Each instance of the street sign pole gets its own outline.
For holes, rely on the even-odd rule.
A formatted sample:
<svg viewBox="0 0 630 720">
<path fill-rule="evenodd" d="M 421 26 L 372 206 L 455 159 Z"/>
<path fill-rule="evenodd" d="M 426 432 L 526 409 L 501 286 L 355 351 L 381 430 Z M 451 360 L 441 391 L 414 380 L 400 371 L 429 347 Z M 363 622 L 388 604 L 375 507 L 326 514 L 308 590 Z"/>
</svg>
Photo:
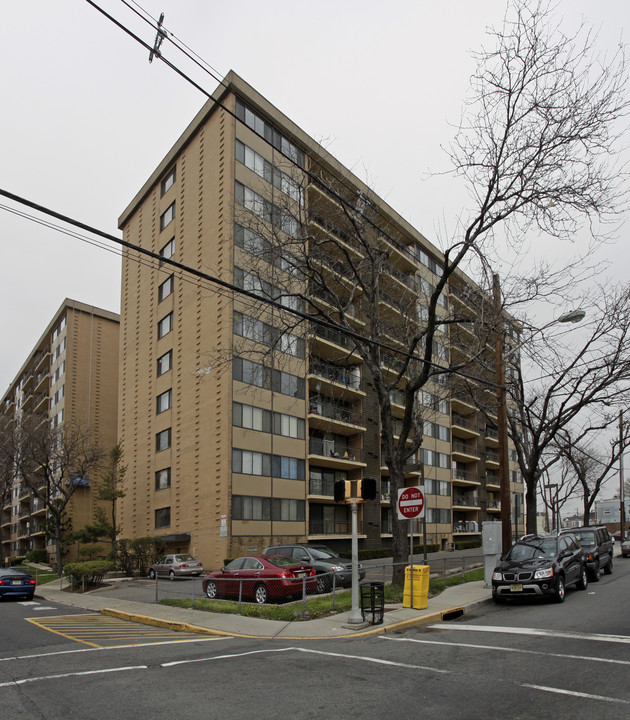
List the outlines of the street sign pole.
<svg viewBox="0 0 630 720">
<path fill-rule="evenodd" d="M 424 495 L 423 488 L 419 487 L 408 487 L 399 490 L 397 507 L 399 519 L 409 519 L 409 537 L 410 547 L 409 556 L 410 578 L 411 605 L 413 608 L 413 561 L 414 551 L 413 547 L 414 535 L 414 528 L 413 523 L 415 518 L 420 517 L 424 518 Z M 426 551 L 426 541 L 425 543 L 425 553 Z"/>
<path fill-rule="evenodd" d="M 359 607 L 359 590 L 358 567 L 358 504 L 356 499 L 351 499 L 350 503 L 351 507 L 352 521 L 352 539 L 351 543 L 352 565 L 352 586 L 351 595 L 352 605 L 350 614 L 346 623 L 354 625 L 363 623 L 363 618 L 362 613 Z"/>
</svg>

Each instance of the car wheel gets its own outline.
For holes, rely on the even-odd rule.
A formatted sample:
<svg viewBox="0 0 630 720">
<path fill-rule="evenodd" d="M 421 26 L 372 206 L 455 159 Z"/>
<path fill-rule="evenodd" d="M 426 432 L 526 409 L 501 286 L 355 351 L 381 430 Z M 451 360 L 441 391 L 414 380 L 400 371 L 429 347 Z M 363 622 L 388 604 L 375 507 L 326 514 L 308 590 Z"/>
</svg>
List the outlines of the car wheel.
<svg viewBox="0 0 630 720">
<path fill-rule="evenodd" d="M 608 575 L 612 574 L 613 568 L 613 562 L 612 557 L 611 557 L 608 564 L 605 566 L 604 571 L 605 574 Z"/>
<path fill-rule="evenodd" d="M 175 574 L 173 570 L 172 569 L 169 573 L 169 580 L 174 581 L 175 577 Z"/>
<path fill-rule="evenodd" d="M 330 588 L 330 582 L 327 577 L 322 575 L 318 575 L 316 579 L 317 583 L 317 593 L 327 593 Z"/>
<path fill-rule="evenodd" d="M 585 568 L 582 568 L 581 575 L 579 580 L 576 585 L 576 586 L 578 590 L 586 590 L 588 583 L 587 573 Z"/>
<path fill-rule="evenodd" d="M 600 572 L 598 567 L 597 569 L 591 572 L 590 579 L 591 582 L 599 582 L 600 578 Z"/>
<path fill-rule="evenodd" d="M 218 598 L 218 590 L 215 581 L 208 581 L 205 590 L 206 594 L 209 599 L 214 599 Z"/>
<path fill-rule="evenodd" d="M 255 587 L 254 592 L 254 598 L 255 602 L 259 604 L 263 604 L 267 602 L 269 595 L 267 587 L 261 583 Z"/>
<path fill-rule="evenodd" d="M 150 569 L 149 572 L 149 576 L 152 580 L 156 578 L 157 576 L 157 574 L 154 569 Z"/>
<path fill-rule="evenodd" d="M 557 583 L 556 591 L 554 597 L 554 601 L 557 603 L 563 603 L 565 599 L 565 593 L 566 595 L 564 579 L 562 576 L 558 576 Z"/>
</svg>

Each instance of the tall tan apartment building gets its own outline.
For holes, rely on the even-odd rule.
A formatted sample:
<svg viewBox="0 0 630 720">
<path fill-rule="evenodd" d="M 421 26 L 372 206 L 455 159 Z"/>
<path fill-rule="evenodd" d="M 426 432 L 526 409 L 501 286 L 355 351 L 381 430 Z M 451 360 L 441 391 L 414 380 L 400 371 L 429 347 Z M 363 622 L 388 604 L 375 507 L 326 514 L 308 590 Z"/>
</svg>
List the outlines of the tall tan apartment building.
<svg viewBox="0 0 630 720">
<path fill-rule="evenodd" d="M 55 314 L 5 393 L 0 404 L 0 420 L 5 428 L 10 428 L 28 418 L 47 423 L 54 429 L 66 427 L 73 423 L 90 429 L 94 437 L 107 451 L 117 443 L 119 336 L 119 315 L 66 298 Z M 3 500 L 0 528 L 3 558 L 23 556 L 28 550 L 45 549 L 53 559 L 56 549 L 45 531 L 46 505 L 17 477 L 11 479 L 11 468 L 4 467 L 3 483 L 7 482 L 10 491 Z M 84 478 L 71 499 L 66 519 L 73 530 L 78 530 L 95 521 L 94 478 Z"/>
<path fill-rule="evenodd" d="M 370 321 L 391 326 L 391 344 L 404 350 L 405 312 L 417 322 L 435 285 L 442 256 L 434 246 L 305 133 L 239 77 L 231 72 L 162 161 L 118 220 L 126 241 L 153 253 L 153 259 L 129 249 L 123 257 L 119 429 L 128 468 L 120 513 L 124 537 L 161 536 L 172 550 L 189 550 L 209 566 L 280 541 L 322 542 L 339 549 L 350 545 L 351 524 L 347 506 L 333 502 L 334 481 L 376 478 L 379 496 L 360 507 L 359 546 L 374 547 L 390 543 L 394 505 L 381 446 L 381 420 L 372 377 L 353 345 L 354 339 L 325 322 L 326 317 L 340 319 L 360 337 Z M 404 473 L 409 485 L 425 484 L 428 540 L 444 547 L 458 539 L 480 538 L 482 521 L 500 517 L 496 418 L 444 375 L 427 384 L 417 395 L 424 419 L 424 441 Z M 385 228 L 374 241 L 384 281 L 378 299 L 368 298 L 347 271 L 348 264 L 373 267 L 353 238 L 351 227 L 371 215 Z M 439 313 L 473 314 L 490 301 L 460 272 L 439 297 Z M 465 323 L 455 332 L 444 325 L 436 337 L 436 362 L 448 367 L 476 338 Z M 389 397 L 394 417 L 402 418 L 403 397 L 394 390 Z M 383 372 L 395 373 L 400 359 L 382 352 Z M 191 276 L 167 260 L 201 271 L 219 283 Z M 518 496 L 523 488 L 513 463 L 511 491 Z M 324 321 L 307 324 L 302 314 L 317 314 Z M 330 309 L 331 291 L 338 305 Z M 374 223 L 365 233 L 375 235 Z"/>
</svg>

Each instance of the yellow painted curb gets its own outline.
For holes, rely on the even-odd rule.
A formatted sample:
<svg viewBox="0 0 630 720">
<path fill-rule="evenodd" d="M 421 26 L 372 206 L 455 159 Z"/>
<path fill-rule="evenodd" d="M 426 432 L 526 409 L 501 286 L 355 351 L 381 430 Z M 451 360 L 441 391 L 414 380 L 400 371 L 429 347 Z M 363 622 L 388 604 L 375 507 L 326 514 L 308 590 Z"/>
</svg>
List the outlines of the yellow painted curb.
<svg viewBox="0 0 630 720">
<path fill-rule="evenodd" d="M 430 622 L 441 621 L 447 616 L 452 614 L 461 615 L 466 613 L 464 606 L 454 606 L 454 607 L 390 624 L 374 626 L 368 630 L 343 635 L 325 636 L 290 636 L 256 635 L 237 633 L 230 633 L 177 621 L 172 621 L 105 608 L 101 610 L 102 614 L 139 623 L 166 628 L 177 631 L 196 633 L 224 637 L 233 637 L 266 639 L 299 640 L 346 639 L 400 631 Z"/>
</svg>

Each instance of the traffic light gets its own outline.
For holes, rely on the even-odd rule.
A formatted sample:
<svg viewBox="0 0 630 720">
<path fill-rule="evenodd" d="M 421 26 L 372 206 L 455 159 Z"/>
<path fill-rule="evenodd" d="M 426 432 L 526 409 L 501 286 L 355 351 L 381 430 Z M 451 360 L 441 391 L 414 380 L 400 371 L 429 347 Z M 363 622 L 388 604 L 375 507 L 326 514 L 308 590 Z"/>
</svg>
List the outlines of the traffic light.
<svg viewBox="0 0 630 720">
<path fill-rule="evenodd" d="M 337 503 L 343 503 L 346 499 L 351 497 L 352 494 L 351 489 L 351 481 L 346 481 L 340 480 L 334 482 L 334 501 Z"/>
<path fill-rule="evenodd" d="M 377 484 L 375 479 L 371 478 L 364 478 L 358 481 L 357 496 L 364 500 L 372 500 L 376 499 L 377 493 Z"/>
</svg>

